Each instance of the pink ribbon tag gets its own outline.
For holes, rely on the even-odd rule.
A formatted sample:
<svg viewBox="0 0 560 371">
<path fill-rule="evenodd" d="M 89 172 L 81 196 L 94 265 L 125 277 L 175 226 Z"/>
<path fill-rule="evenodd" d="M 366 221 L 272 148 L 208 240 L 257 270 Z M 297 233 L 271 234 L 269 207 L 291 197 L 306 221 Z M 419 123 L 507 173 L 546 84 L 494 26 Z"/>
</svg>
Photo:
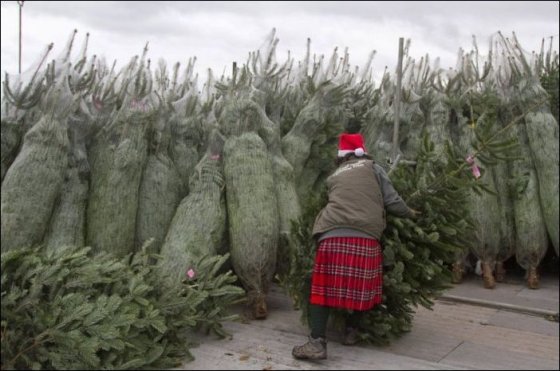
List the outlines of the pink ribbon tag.
<svg viewBox="0 0 560 371">
<path fill-rule="evenodd" d="M 471 170 L 473 175 L 477 180 L 481 175 L 480 170 L 476 164 L 473 164 L 471 167 Z"/>
<path fill-rule="evenodd" d="M 103 103 L 98 97 L 94 96 L 92 98 L 92 102 L 95 108 L 99 111 L 103 108 Z"/>
<path fill-rule="evenodd" d="M 466 159 L 466 162 L 470 165 L 472 174 L 476 179 L 480 178 L 481 175 L 480 170 L 476 164 L 475 163 L 474 157 L 472 155 L 468 155 Z"/>
<path fill-rule="evenodd" d="M 192 268 L 188 270 L 187 269 L 186 275 L 189 279 L 193 279 L 196 275 L 196 273 Z"/>
<path fill-rule="evenodd" d="M 131 109 L 134 110 L 142 112 L 146 112 L 148 111 L 148 107 L 145 101 L 140 100 L 136 99 L 132 99 L 131 102 Z"/>
</svg>

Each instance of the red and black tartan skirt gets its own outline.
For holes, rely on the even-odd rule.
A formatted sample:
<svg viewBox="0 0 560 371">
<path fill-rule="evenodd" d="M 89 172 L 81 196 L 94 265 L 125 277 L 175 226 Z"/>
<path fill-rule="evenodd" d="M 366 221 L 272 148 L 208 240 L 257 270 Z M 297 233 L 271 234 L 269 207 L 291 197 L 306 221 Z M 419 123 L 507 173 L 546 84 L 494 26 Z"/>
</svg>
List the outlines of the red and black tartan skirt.
<svg viewBox="0 0 560 371">
<path fill-rule="evenodd" d="M 320 241 L 316 254 L 311 283 L 310 303 L 330 307 L 363 311 L 370 309 L 382 301 L 382 280 L 383 276 L 382 267 L 382 251 L 380 243 L 376 239 L 356 237 L 332 237 Z"/>
</svg>

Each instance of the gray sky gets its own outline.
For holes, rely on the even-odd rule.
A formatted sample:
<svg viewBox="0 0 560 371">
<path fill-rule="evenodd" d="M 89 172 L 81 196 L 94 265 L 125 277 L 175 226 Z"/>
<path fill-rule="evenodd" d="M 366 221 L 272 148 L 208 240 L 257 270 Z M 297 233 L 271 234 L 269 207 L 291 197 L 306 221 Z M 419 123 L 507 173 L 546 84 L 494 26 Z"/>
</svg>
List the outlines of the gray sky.
<svg viewBox="0 0 560 371">
<path fill-rule="evenodd" d="M 90 34 L 88 55 L 104 56 L 109 64 L 116 60 L 120 68 L 134 56 L 141 53 L 145 44 L 149 42 L 148 56 L 155 64 L 161 57 L 170 65 L 180 61 L 183 67 L 190 57 L 197 56 L 196 69 L 202 81 L 205 77 L 207 68 L 211 68 L 217 77 L 225 70 L 228 75 L 233 61 L 244 64 L 249 52 L 258 49 L 272 29 L 276 28 L 279 41 L 276 57 L 279 62 L 286 61 L 288 49 L 298 62 L 304 58 L 307 37 L 311 38 L 311 52 L 329 58 L 337 46 L 340 54 L 348 47 L 351 65 L 363 66 L 372 50 L 376 51 L 373 66 L 374 73 L 381 73 L 386 65 L 393 72 L 397 64 L 399 36 L 411 40 L 410 55 L 416 59 L 428 54 L 432 60 L 438 56 L 441 61 L 440 66 L 446 68 L 455 66 L 457 53 L 460 47 L 471 50 L 473 34 L 483 55 L 488 49 L 488 39 L 499 30 L 508 37 L 515 32 L 526 51 L 539 50 L 542 39 L 552 37 L 558 51 L 559 19 L 559 1 L 426 1 L 318 2 L 296 1 L 231 1 L 157 1 L 25 1 L 23 6 L 22 37 L 22 71 L 27 70 L 39 57 L 47 45 L 52 42 L 55 46 L 48 58 L 52 59 L 60 55 L 73 29 L 78 30 L 74 52 L 78 52 L 86 34 Z M 18 74 L 18 5 L 16 1 L 1 1 L 1 59 L 2 81 L 5 73 Z"/>
</svg>

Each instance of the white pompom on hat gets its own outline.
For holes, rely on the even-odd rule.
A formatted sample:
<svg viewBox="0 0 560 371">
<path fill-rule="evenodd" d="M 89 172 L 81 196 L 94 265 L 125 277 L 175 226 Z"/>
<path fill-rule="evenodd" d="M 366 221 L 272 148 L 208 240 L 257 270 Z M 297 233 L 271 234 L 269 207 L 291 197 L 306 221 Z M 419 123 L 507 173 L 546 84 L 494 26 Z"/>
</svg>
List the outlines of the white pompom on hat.
<svg viewBox="0 0 560 371">
<path fill-rule="evenodd" d="M 338 151 L 338 157 L 343 157 L 349 153 L 354 153 L 355 156 L 360 157 L 367 153 L 364 143 L 363 137 L 360 133 L 352 134 L 343 133 L 339 136 Z"/>
</svg>

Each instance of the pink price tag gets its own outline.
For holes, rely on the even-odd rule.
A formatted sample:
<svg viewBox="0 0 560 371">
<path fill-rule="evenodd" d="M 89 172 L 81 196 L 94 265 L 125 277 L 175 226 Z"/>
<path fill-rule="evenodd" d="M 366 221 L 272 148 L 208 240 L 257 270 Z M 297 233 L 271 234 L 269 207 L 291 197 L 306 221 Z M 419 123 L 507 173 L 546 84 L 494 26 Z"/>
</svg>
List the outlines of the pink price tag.
<svg viewBox="0 0 560 371">
<path fill-rule="evenodd" d="M 473 175 L 476 179 L 480 178 L 481 174 L 479 169 L 477 165 L 475 164 L 474 163 L 471 167 L 471 170 Z"/>
<path fill-rule="evenodd" d="M 195 271 L 191 268 L 192 269 L 187 270 L 186 275 L 189 279 L 193 279 L 196 275 Z"/>
</svg>

